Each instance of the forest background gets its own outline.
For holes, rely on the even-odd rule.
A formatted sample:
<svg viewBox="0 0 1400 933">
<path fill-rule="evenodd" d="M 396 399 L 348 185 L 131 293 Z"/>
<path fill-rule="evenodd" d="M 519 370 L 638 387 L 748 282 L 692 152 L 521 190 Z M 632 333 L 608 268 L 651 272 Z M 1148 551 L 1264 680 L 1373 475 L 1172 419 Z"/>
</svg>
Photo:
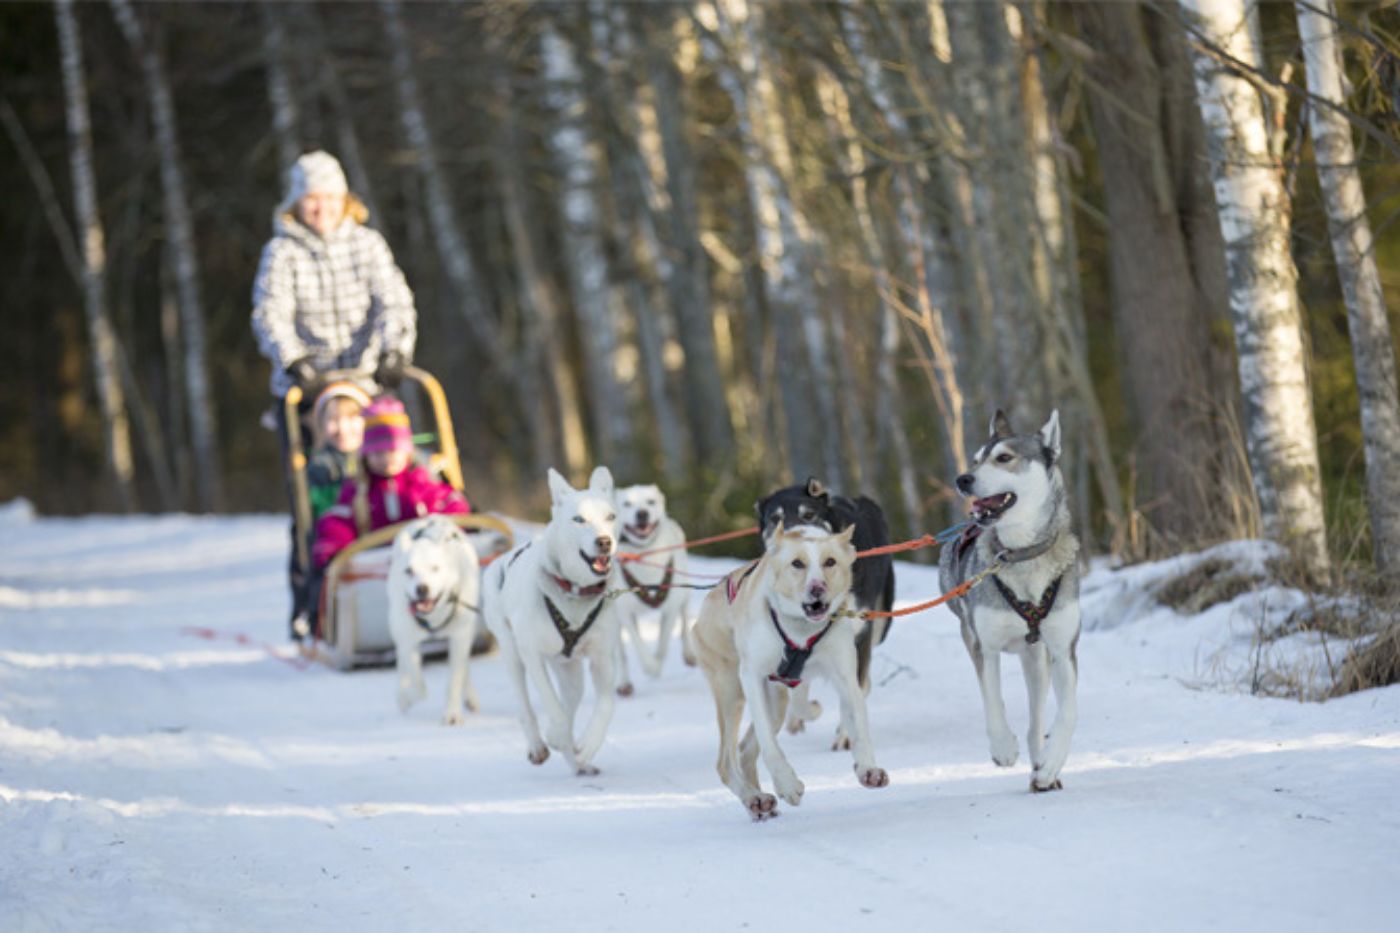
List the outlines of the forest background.
<svg viewBox="0 0 1400 933">
<path fill-rule="evenodd" d="M 1356 351 L 1362 346 L 1389 359 L 1388 403 L 1394 407 L 1394 310 L 1382 340 L 1355 340 L 1345 297 L 1353 270 L 1337 261 L 1314 141 L 1317 116 L 1341 116 L 1353 140 L 1379 289 L 1400 288 L 1400 19 L 1390 4 L 1187 2 L 525 3 L 148 4 L 113 2 L 0 4 L 0 170 L 7 181 L 1 218 L 0 500 L 24 495 L 43 512 L 278 510 L 285 507 L 274 435 L 261 428 L 269 372 L 249 329 L 251 283 L 291 159 L 315 147 L 338 154 L 405 272 L 419 306 L 418 364 L 441 377 L 451 401 L 473 501 L 520 515 L 541 515 L 547 465 L 581 477 L 594 462 L 610 464 L 621 483 L 659 481 L 679 518 L 697 534 L 744 526 L 760 493 L 808 474 L 883 502 L 899 539 L 943 527 L 964 509 L 950 488 L 999 406 L 1025 431 L 1061 410 L 1071 497 L 1090 548 L 1135 560 L 1242 535 L 1325 540 L 1325 555 L 1298 545 L 1299 564 L 1317 577 L 1395 560 L 1373 538 L 1378 482 L 1368 471 Z M 1255 398 L 1253 333 L 1260 278 L 1219 220 L 1233 162 L 1210 118 L 1210 80 L 1249 105 L 1227 111 L 1262 128 L 1268 157 L 1257 163 L 1284 198 L 1252 230 L 1278 233 L 1297 274 L 1274 292 L 1289 293 L 1303 352 L 1291 374 L 1313 409 Z M 1322 100 L 1308 80 L 1300 24 L 1308 14 L 1326 17 L 1346 78 L 1341 106 Z M 1263 442 L 1307 416 L 1317 467 L 1269 478 Z M 1326 521 L 1312 533 L 1269 518 L 1289 496 L 1278 484 L 1311 485 Z"/>
</svg>

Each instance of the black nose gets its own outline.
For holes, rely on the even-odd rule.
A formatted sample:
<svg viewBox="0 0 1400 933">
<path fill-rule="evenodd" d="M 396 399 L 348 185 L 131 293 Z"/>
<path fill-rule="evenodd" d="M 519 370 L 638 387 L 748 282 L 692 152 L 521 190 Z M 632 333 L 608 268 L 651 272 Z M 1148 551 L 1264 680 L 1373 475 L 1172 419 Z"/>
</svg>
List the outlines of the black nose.
<svg viewBox="0 0 1400 933">
<path fill-rule="evenodd" d="M 416 594 L 420 599 L 425 598 L 428 594 L 428 588 L 425 584 L 419 583 L 416 588 Z"/>
<path fill-rule="evenodd" d="M 636 523 L 640 526 L 645 526 L 649 524 L 649 512 L 646 510 L 639 510 L 636 514 Z"/>
<path fill-rule="evenodd" d="M 597 549 L 600 554 L 609 554 L 613 546 L 613 539 L 608 536 L 598 536 L 595 541 Z"/>
<path fill-rule="evenodd" d="M 971 495 L 975 481 L 975 477 L 968 472 L 957 477 L 956 484 L 959 491 L 966 495 Z"/>
</svg>

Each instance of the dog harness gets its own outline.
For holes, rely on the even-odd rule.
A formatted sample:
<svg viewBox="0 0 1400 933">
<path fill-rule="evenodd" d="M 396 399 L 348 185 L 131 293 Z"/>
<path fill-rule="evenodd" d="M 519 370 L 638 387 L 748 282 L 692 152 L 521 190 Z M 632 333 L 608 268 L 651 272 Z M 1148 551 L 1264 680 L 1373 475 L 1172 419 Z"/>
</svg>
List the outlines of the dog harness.
<svg viewBox="0 0 1400 933">
<path fill-rule="evenodd" d="M 674 557 L 667 561 L 665 576 L 658 584 L 651 586 L 642 585 L 627 569 L 625 563 L 621 568 L 623 578 L 627 585 L 644 604 L 653 609 L 659 608 L 668 596 L 674 576 Z"/>
<path fill-rule="evenodd" d="M 576 630 L 569 627 L 568 621 L 553 602 L 547 597 L 543 597 L 545 605 L 552 622 L 563 641 L 563 657 L 571 658 L 574 648 L 595 622 L 603 609 L 606 601 L 601 599 L 588 615 L 580 628 Z"/>
<path fill-rule="evenodd" d="M 830 619 L 825 627 L 800 646 L 792 641 L 782 629 L 775 611 L 770 604 L 769 609 L 772 621 L 784 644 L 784 656 L 775 673 L 770 673 L 767 680 L 783 684 L 790 688 L 797 688 L 801 683 L 802 671 L 814 648 L 832 626 L 834 619 Z"/>
<path fill-rule="evenodd" d="M 741 570 L 733 572 L 725 578 L 726 596 L 728 601 L 731 605 L 736 599 L 740 589 L 745 580 L 757 569 L 758 561 L 757 559 Z"/>
<path fill-rule="evenodd" d="M 1028 644 L 1035 644 L 1041 640 L 1040 626 L 1053 608 L 1063 576 L 1057 577 L 1047 588 L 1038 603 L 1021 600 L 993 573 L 992 579 L 998 590 L 1016 614 L 1025 621 L 1029 629 L 1025 639 Z"/>
</svg>

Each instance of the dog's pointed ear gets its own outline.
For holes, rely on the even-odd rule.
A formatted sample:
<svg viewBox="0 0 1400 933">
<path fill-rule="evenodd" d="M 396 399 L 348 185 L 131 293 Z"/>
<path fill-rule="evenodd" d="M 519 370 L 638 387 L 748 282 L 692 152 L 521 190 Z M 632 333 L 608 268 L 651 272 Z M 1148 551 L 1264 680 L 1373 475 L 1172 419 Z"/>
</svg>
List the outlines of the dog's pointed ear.
<svg viewBox="0 0 1400 933">
<path fill-rule="evenodd" d="M 576 491 L 563 476 L 551 467 L 548 472 L 548 483 L 553 505 L 558 506 L 565 499 Z"/>
<path fill-rule="evenodd" d="M 989 432 L 992 437 L 1009 437 L 1015 434 L 1008 417 L 1002 409 L 997 409 L 989 424 Z"/>
<path fill-rule="evenodd" d="M 771 533 L 773 541 L 780 540 L 785 535 L 784 520 L 780 517 L 777 521 Z"/>
<path fill-rule="evenodd" d="M 1051 466 L 1060 459 L 1061 452 L 1061 432 L 1058 409 L 1055 409 L 1040 430 L 1040 437 L 1042 445 L 1047 452 Z"/>
<path fill-rule="evenodd" d="M 814 477 L 809 477 L 806 483 L 806 494 L 812 498 L 828 498 L 830 493 L 821 481 Z"/>
<path fill-rule="evenodd" d="M 611 498 L 614 491 L 614 479 L 609 469 L 605 466 L 599 466 L 591 473 L 589 484 L 589 490 L 603 497 Z"/>
<path fill-rule="evenodd" d="M 852 543 L 854 532 L 856 527 L 853 522 L 835 536 L 846 545 Z"/>
</svg>

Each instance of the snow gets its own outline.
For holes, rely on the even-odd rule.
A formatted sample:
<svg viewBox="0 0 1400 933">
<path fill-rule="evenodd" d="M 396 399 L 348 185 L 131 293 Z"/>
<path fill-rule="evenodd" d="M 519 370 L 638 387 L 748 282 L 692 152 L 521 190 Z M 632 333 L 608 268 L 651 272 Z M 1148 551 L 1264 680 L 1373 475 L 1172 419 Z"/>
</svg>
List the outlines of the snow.
<svg viewBox="0 0 1400 933">
<path fill-rule="evenodd" d="M 884 791 L 858 787 L 847 754 L 829 752 L 835 695 L 817 686 L 828 713 L 805 733 L 781 740 L 808 789 L 801 806 L 755 825 L 714 775 L 714 712 L 702 676 L 671 657 L 660 681 L 638 680 L 638 696 L 620 702 L 594 778 L 573 778 L 557 759 L 530 767 L 500 658 L 476 659 L 472 669 L 484 709 L 455 730 L 438 724 L 447 671 L 428 666 L 429 700 L 400 716 L 390 669 L 337 673 L 317 664 L 301 670 L 284 644 L 286 523 L 278 517 L 41 518 L 17 505 L 0 506 L 0 929 L 367 929 L 519 931 L 814 929 L 1095 930 L 1300 930 L 1370 928 L 1392 910 L 1400 821 L 1394 778 L 1400 771 L 1400 688 L 1380 689 L 1319 704 L 1250 696 L 1228 672 L 1250 659 L 1257 614 L 1289 599 L 1285 590 L 1253 592 L 1189 618 L 1157 605 L 1144 595 L 1172 566 L 1096 570 L 1085 585 L 1079 725 L 1061 793 L 1029 795 L 1027 764 L 999 770 L 988 759 L 976 683 L 951 616 L 939 610 L 900 621 L 875 658 L 871 713 L 878 757 L 893 781 Z M 900 602 L 912 604 L 937 592 L 931 568 L 899 565 Z M 1025 731 L 1025 695 L 1011 659 L 1004 686 L 1014 729 Z M 1259 547 L 1237 545 L 1234 560 L 1261 560 Z M 699 571 L 731 566 L 701 559 Z"/>
</svg>

